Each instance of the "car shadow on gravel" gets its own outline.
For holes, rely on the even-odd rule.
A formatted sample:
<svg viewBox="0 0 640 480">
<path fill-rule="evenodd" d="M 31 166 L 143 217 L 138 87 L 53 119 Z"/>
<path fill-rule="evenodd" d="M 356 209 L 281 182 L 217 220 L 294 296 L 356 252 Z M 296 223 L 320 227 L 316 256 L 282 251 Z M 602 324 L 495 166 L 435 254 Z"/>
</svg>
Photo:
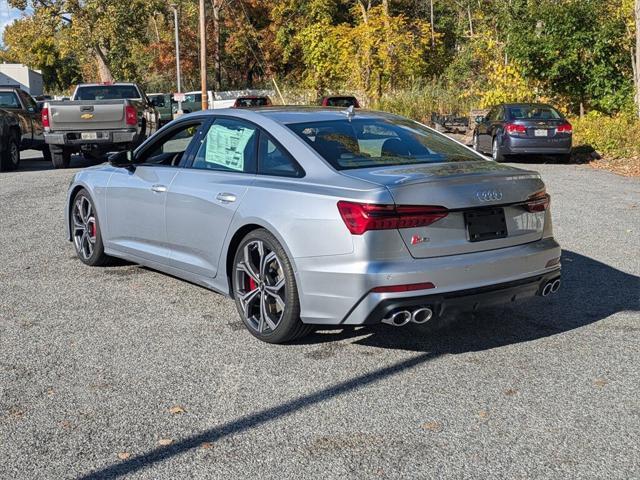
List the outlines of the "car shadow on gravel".
<svg viewBox="0 0 640 480">
<path fill-rule="evenodd" d="M 21 158 L 20 165 L 17 171 L 22 172 L 41 171 L 54 170 L 53 165 L 50 161 L 45 161 L 40 152 L 37 152 L 38 156 L 30 156 L 25 158 Z M 87 158 L 78 154 L 72 156 L 69 168 L 84 168 L 100 164 L 105 162 L 107 158 L 95 159 Z"/>
<path fill-rule="evenodd" d="M 414 357 L 372 371 L 270 408 L 264 409 L 222 424 L 167 446 L 161 447 L 85 475 L 81 479 L 114 478 L 128 475 L 201 446 L 205 443 L 212 443 L 229 436 L 236 435 L 334 398 L 366 387 L 445 355 L 479 351 L 535 340 L 589 325 L 618 312 L 640 310 L 640 277 L 623 272 L 598 261 L 570 251 L 563 251 L 563 286 L 559 293 L 545 299 L 536 298 L 524 303 L 506 307 L 489 309 L 472 318 L 459 319 L 445 330 L 429 335 L 421 335 L 413 329 L 380 325 L 371 327 L 349 328 L 338 331 L 319 331 L 296 343 L 299 346 L 322 345 L 353 340 L 353 345 L 420 352 Z"/>
</svg>

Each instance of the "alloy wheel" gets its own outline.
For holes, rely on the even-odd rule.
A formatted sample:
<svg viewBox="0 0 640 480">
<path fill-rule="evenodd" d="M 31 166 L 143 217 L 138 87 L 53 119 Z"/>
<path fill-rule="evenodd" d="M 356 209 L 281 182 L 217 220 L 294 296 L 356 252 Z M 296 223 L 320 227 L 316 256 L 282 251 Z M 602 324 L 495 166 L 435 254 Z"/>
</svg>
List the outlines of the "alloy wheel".
<svg viewBox="0 0 640 480">
<path fill-rule="evenodd" d="M 18 167 L 20 160 L 20 154 L 18 145 L 14 142 L 11 142 L 9 148 L 10 160 L 13 167 L 16 168 Z"/>
<path fill-rule="evenodd" d="M 96 233 L 97 229 L 95 215 L 93 211 L 93 207 L 89 199 L 83 195 L 79 195 L 74 204 L 72 215 L 72 223 L 74 244 L 77 252 L 87 261 L 92 255 L 94 250 L 96 239 Z"/>
<path fill-rule="evenodd" d="M 270 249 L 266 243 L 261 240 L 256 239 L 248 242 L 244 245 L 240 261 L 236 265 L 235 271 L 236 279 L 236 292 L 247 324 L 259 334 L 267 334 L 273 332 L 278 326 L 284 314 L 286 303 L 285 277 L 282 265 L 276 253 Z"/>
</svg>

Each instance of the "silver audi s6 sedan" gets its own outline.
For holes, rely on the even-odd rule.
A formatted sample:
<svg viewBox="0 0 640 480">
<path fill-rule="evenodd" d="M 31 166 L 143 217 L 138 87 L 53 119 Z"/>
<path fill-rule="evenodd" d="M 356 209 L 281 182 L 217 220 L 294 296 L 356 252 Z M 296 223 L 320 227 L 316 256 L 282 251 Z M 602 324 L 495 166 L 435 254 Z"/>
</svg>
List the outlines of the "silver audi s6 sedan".
<svg viewBox="0 0 640 480">
<path fill-rule="evenodd" d="M 452 312 L 467 312 L 488 305 L 555 293 L 560 285 L 560 247 L 553 237 L 548 195 L 539 174 L 492 162 L 466 147 L 418 123 L 394 115 L 350 109 L 276 107 L 252 110 L 236 109 L 197 112 L 178 119 L 165 126 L 133 152 L 119 152 L 107 164 L 79 171 L 70 185 L 66 215 L 69 237 L 83 263 L 102 266 L 115 256 L 150 267 L 234 297 L 239 314 L 250 332 L 261 340 L 278 344 L 302 336 L 317 325 L 410 324 L 433 323 Z"/>
</svg>

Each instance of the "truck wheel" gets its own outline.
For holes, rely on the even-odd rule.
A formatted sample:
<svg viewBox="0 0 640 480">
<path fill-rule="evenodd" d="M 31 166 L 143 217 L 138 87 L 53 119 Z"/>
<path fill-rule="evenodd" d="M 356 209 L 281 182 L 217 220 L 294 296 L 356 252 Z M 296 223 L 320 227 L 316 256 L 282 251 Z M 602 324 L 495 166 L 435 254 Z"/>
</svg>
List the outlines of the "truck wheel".
<svg viewBox="0 0 640 480">
<path fill-rule="evenodd" d="M 44 161 L 49 162 L 53 161 L 52 160 L 51 152 L 49 146 L 45 145 L 42 151 Z"/>
<path fill-rule="evenodd" d="M 67 150 L 63 148 L 62 149 L 51 146 L 50 151 L 51 159 L 54 169 L 68 168 L 70 164 L 71 153 Z"/>
<path fill-rule="evenodd" d="M 0 171 L 8 171 L 15 170 L 19 167 L 20 161 L 20 149 L 18 140 L 15 136 L 11 136 L 7 145 L 4 151 L 0 155 Z"/>
</svg>

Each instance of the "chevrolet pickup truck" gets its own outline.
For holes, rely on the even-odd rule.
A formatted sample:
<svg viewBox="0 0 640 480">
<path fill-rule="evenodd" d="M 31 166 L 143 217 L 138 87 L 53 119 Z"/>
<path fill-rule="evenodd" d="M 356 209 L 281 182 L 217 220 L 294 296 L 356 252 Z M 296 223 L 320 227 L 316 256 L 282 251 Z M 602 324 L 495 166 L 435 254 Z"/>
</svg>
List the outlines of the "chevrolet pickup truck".
<svg viewBox="0 0 640 480">
<path fill-rule="evenodd" d="M 20 150 L 33 149 L 42 150 L 47 160 L 49 151 L 44 142 L 43 130 L 41 122 L 40 109 L 32 97 L 18 86 L 1 86 L 0 91 L 0 171 L 16 170 L 20 162 Z"/>
<path fill-rule="evenodd" d="M 77 86 L 70 101 L 49 101 L 44 104 L 42 111 L 42 122 L 44 129 L 44 138 L 50 149 L 52 163 L 55 168 L 68 168 L 72 154 L 80 152 L 89 157 L 98 158 L 109 152 L 133 149 L 157 130 L 159 121 L 158 112 L 138 85 L 131 83 L 114 83 L 112 84 L 81 84 Z"/>
</svg>

